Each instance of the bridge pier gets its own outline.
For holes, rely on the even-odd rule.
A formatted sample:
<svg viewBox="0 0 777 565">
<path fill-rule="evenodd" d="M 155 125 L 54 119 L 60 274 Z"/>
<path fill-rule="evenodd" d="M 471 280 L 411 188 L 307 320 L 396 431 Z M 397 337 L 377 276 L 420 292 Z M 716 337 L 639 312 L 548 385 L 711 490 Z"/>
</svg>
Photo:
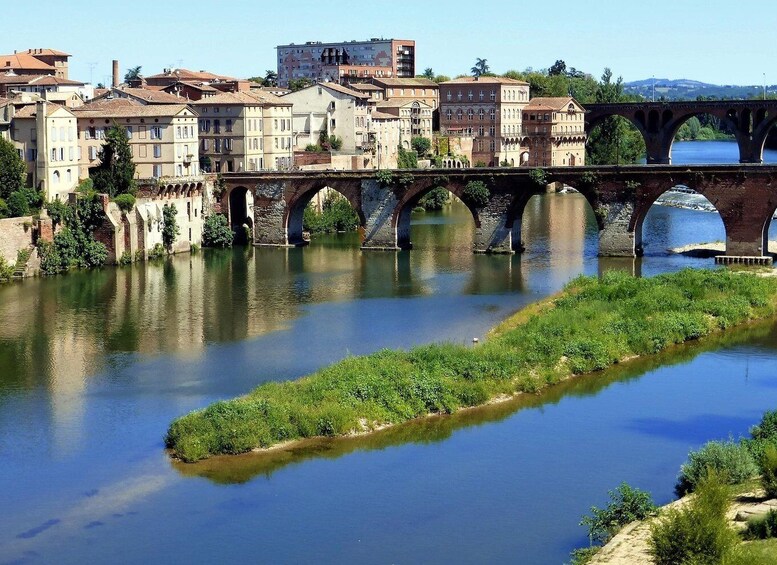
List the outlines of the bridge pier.
<svg viewBox="0 0 777 565">
<path fill-rule="evenodd" d="M 473 251 L 477 253 L 510 254 L 514 253 L 512 242 L 512 235 L 515 228 L 507 226 L 508 215 L 512 199 L 510 194 L 497 194 L 492 196 L 488 203 L 485 207 L 478 209 L 473 246 Z M 517 231 L 520 242 L 520 224 Z M 519 219 L 517 223 L 521 224 Z"/>
<path fill-rule="evenodd" d="M 599 256 L 608 257 L 634 257 L 641 252 L 641 238 L 634 229 L 630 227 L 635 208 L 634 203 L 630 202 L 615 202 L 598 205 L 596 213 L 602 220 L 603 227 L 599 233 Z"/>
<path fill-rule="evenodd" d="M 376 179 L 362 179 L 361 184 L 361 201 L 365 222 L 361 247 L 364 250 L 398 250 L 402 248 L 401 242 L 406 241 L 409 247 L 409 211 L 406 221 L 400 217 L 396 222 L 394 217 L 399 201 L 394 191 L 384 187 Z"/>
<path fill-rule="evenodd" d="M 285 221 L 285 217 L 287 213 L 287 204 L 283 194 L 286 188 L 284 180 L 257 184 L 254 190 L 254 246 L 290 246 L 303 244 L 303 242 L 289 242 Z"/>
</svg>

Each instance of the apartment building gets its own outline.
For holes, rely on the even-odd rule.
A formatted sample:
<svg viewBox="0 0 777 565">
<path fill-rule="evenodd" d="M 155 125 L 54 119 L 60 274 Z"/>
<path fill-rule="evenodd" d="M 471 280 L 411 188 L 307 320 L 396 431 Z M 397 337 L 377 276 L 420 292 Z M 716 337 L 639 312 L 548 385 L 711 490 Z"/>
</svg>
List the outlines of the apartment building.
<svg viewBox="0 0 777 565">
<path fill-rule="evenodd" d="M 50 99 L 49 95 L 53 93 L 66 94 L 76 94 L 83 102 L 94 98 L 94 87 L 82 82 L 49 75 L 18 75 L 14 73 L 0 75 L 0 96 L 5 96 L 17 93 L 34 93 Z"/>
<path fill-rule="evenodd" d="M 407 150 L 411 149 L 411 142 L 414 137 L 426 137 L 431 143 L 433 136 L 433 110 L 431 106 L 417 100 L 394 99 L 377 103 L 376 110 L 381 113 L 391 115 L 399 120 L 399 137 L 398 144 Z"/>
<path fill-rule="evenodd" d="M 204 166 L 213 172 L 254 171 L 268 169 L 285 169 L 291 167 L 293 162 L 292 135 L 292 103 L 268 93 L 258 92 L 226 92 L 192 102 L 199 115 L 200 154 Z"/>
<path fill-rule="evenodd" d="M 524 107 L 529 103 L 529 84 L 522 81 L 500 77 L 465 77 L 440 83 L 440 132 L 444 135 L 472 137 L 472 164 L 482 163 L 489 166 L 497 166 L 502 163 L 518 166 L 521 158 L 520 140 Z"/>
<path fill-rule="evenodd" d="M 524 166 L 581 166 L 585 164 L 585 151 L 586 137 L 584 118 L 585 110 L 573 97 L 538 97 L 533 99 L 523 108 L 523 126 L 521 140 L 508 138 L 507 141 L 520 143 L 520 164 Z"/>
<path fill-rule="evenodd" d="M 18 75 L 48 75 L 68 80 L 68 62 L 71 55 L 51 49 L 42 49 L 31 49 L 7 55 L 0 55 L 0 73 L 12 72 Z"/>
<path fill-rule="evenodd" d="M 342 83 L 367 80 L 374 77 L 393 78 L 411 78 L 415 76 L 415 41 L 394 39 L 373 38 L 367 41 L 352 41 L 328 43 L 317 41 L 311 41 L 301 44 L 277 45 L 277 72 L 279 86 L 286 87 L 291 79 L 307 78 L 313 81 L 331 81 Z"/>
<path fill-rule="evenodd" d="M 294 146 L 298 149 L 303 149 L 309 144 L 317 144 L 322 133 L 325 137 L 335 136 L 342 140 L 341 153 L 355 153 L 363 151 L 369 144 L 370 100 L 369 96 L 336 83 L 319 83 L 307 88 L 284 95 L 282 99 L 293 104 L 293 118 Z"/>
<path fill-rule="evenodd" d="M 370 135 L 373 147 L 372 147 L 375 157 L 373 163 L 374 167 L 380 169 L 393 169 L 397 168 L 398 148 L 401 142 L 401 126 L 400 119 L 395 115 L 375 110 L 370 114 L 371 124 L 371 130 Z"/>
<path fill-rule="evenodd" d="M 73 113 L 65 107 L 42 100 L 37 96 L 18 96 L 5 105 L 6 115 L 11 117 L 10 137 L 27 166 L 27 185 L 36 187 L 42 191 L 46 200 L 67 199 L 66 194 L 70 192 L 77 186 L 79 179 L 79 165 L 77 121 Z M 0 116 L 4 113 L 0 108 Z"/>
<path fill-rule="evenodd" d="M 81 153 L 81 178 L 87 178 L 90 168 L 99 164 L 98 154 L 104 142 L 106 130 L 114 124 L 122 126 L 126 129 L 138 178 L 186 177 L 200 174 L 198 152 L 199 138 L 197 124 L 197 113 L 187 104 L 143 104 L 131 98 L 111 98 L 97 101 L 72 110 L 78 121 L 78 141 Z"/>
</svg>

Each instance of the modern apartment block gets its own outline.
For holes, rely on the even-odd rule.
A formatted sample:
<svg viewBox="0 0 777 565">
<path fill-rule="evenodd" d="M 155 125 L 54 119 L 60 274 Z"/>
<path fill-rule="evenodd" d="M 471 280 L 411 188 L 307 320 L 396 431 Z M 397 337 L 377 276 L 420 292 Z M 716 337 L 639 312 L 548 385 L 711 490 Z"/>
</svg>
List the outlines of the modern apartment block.
<svg viewBox="0 0 777 565">
<path fill-rule="evenodd" d="M 277 45 L 277 72 L 279 85 L 285 87 L 291 79 L 307 78 L 315 82 L 328 81 L 343 83 L 368 80 L 375 77 L 390 78 L 411 78 L 415 76 L 415 41 L 394 39 L 373 38 L 367 41 L 352 41 L 329 43 L 311 41 L 301 44 Z"/>
<path fill-rule="evenodd" d="M 132 99 L 113 98 L 91 103 L 72 110 L 78 121 L 78 140 L 81 156 L 81 178 L 88 178 L 89 168 L 97 165 L 99 152 L 104 142 L 106 130 L 115 124 L 125 127 L 136 166 L 136 173 L 139 178 L 186 177 L 199 175 L 197 114 L 187 104 L 143 104 Z"/>
<path fill-rule="evenodd" d="M 523 109 L 529 102 L 529 84 L 522 81 L 500 77 L 464 77 L 440 83 L 440 132 L 444 135 L 468 137 L 472 138 L 472 164 L 482 163 L 488 166 L 497 166 L 503 163 L 513 166 L 520 164 Z"/>
<path fill-rule="evenodd" d="M 210 172 L 256 171 L 267 169 L 283 169 L 291 167 L 293 160 L 292 137 L 292 103 L 268 93 L 260 92 L 224 92 L 191 103 L 199 115 L 200 154 Z"/>
</svg>

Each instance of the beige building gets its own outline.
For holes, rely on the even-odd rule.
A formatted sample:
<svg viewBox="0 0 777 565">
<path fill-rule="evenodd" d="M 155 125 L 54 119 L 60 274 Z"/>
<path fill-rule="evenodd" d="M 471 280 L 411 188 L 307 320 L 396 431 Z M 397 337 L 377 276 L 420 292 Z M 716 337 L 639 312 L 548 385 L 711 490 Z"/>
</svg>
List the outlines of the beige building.
<svg viewBox="0 0 777 565">
<path fill-rule="evenodd" d="M 412 147 L 411 143 L 413 137 L 425 137 L 432 143 L 433 133 L 433 110 L 431 106 L 417 100 L 408 100 L 399 99 L 380 102 L 376 106 L 377 111 L 394 116 L 399 119 L 399 129 L 400 137 L 398 143 L 404 149 L 409 151 Z"/>
<path fill-rule="evenodd" d="M 539 97 L 533 98 L 523 111 L 523 127 L 521 136 L 514 138 L 505 138 L 506 142 L 520 144 L 520 164 L 524 166 L 581 166 L 585 164 L 585 150 L 586 138 L 583 107 L 572 97 Z"/>
<path fill-rule="evenodd" d="M 371 84 L 378 87 L 382 91 L 381 100 L 391 101 L 396 100 L 403 100 L 409 102 L 414 101 L 418 101 L 429 106 L 435 111 L 439 105 L 439 85 L 433 81 L 425 78 L 372 78 Z"/>
<path fill-rule="evenodd" d="M 88 178 L 89 168 L 99 164 L 98 154 L 104 142 L 106 130 L 114 124 L 126 127 L 138 178 L 179 177 L 195 176 L 199 174 L 197 113 L 187 104 L 143 104 L 131 99 L 114 99 L 98 101 L 73 110 L 78 120 L 79 144 L 81 151 L 81 178 Z"/>
<path fill-rule="evenodd" d="M 308 144 L 317 144 L 321 135 L 338 137 L 342 142 L 340 152 L 353 154 L 362 152 L 371 147 L 369 134 L 370 96 L 335 83 L 320 83 L 286 95 L 281 98 L 293 104 L 294 147 L 302 151 Z"/>
<path fill-rule="evenodd" d="M 274 170 L 290 168 L 293 162 L 292 135 L 292 103 L 268 93 L 258 92 L 226 92 L 192 102 L 199 115 L 200 155 L 204 163 L 209 160 L 208 169 L 213 172 L 254 171 L 270 169 Z"/>
<path fill-rule="evenodd" d="M 79 179 L 79 163 L 77 125 L 76 117 L 65 107 L 47 102 L 36 96 L 34 101 L 28 95 L 16 99 L 5 107 L 10 110 L 11 120 L 10 136 L 27 167 L 27 185 L 36 187 L 42 191 L 46 200 L 66 199 L 66 194 L 70 192 L 77 186 Z"/>
<path fill-rule="evenodd" d="M 0 73 L 11 71 L 17 74 L 34 75 L 49 75 L 64 79 L 68 79 L 68 68 L 69 54 L 51 49 L 36 48 L 7 55 L 0 55 Z"/>
<path fill-rule="evenodd" d="M 504 163 L 516 167 L 520 162 L 520 138 L 524 107 L 529 103 L 529 84 L 522 81 L 500 77 L 464 77 L 440 84 L 440 134 L 445 135 L 471 137 L 473 141 L 472 146 L 471 164 L 482 163 L 489 166 L 497 166 Z"/>
<path fill-rule="evenodd" d="M 371 114 L 371 135 L 373 139 L 373 149 L 375 157 L 373 163 L 374 167 L 380 169 L 393 169 L 397 168 L 397 164 L 398 148 L 400 144 L 401 132 L 401 120 L 395 115 L 375 110 Z"/>
</svg>

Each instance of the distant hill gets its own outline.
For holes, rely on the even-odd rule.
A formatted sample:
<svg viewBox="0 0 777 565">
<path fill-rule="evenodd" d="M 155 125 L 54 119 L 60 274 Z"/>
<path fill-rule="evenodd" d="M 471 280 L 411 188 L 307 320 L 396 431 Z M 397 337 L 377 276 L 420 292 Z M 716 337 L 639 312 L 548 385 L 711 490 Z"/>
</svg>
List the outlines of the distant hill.
<svg viewBox="0 0 777 565">
<path fill-rule="evenodd" d="M 637 94 L 648 99 L 652 98 L 655 83 L 655 100 L 662 98 L 669 100 L 695 100 L 699 95 L 706 98 L 710 97 L 718 99 L 746 99 L 761 98 L 763 94 L 763 85 L 740 86 L 736 85 L 716 85 L 688 79 L 678 79 L 651 78 L 624 83 L 624 92 L 632 94 Z M 767 85 L 767 94 L 773 96 L 777 91 L 777 85 Z"/>
</svg>

